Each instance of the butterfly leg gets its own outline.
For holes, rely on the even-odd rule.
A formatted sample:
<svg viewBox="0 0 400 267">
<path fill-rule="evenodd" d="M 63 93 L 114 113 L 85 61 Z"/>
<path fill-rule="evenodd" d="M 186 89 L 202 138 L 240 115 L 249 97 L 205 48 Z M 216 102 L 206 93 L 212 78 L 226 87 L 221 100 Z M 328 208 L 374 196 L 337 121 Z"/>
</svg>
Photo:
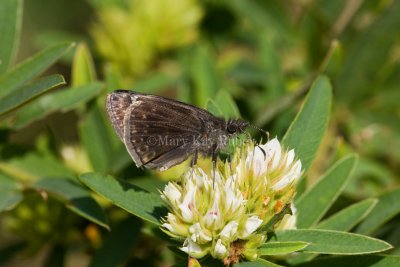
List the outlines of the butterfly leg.
<svg viewBox="0 0 400 267">
<path fill-rule="evenodd" d="M 265 151 L 261 146 L 257 145 L 256 147 L 260 149 L 264 156 L 264 160 L 265 160 L 267 155 Z"/>
<path fill-rule="evenodd" d="M 216 146 L 213 146 L 212 151 L 212 163 L 213 179 L 213 190 L 215 187 L 216 167 L 217 156 Z"/>
<path fill-rule="evenodd" d="M 198 152 L 199 151 L 195 150 L 191 161 L 190 167 L 194 168 L 192 167 L 196 166 L 198 158 Z"/>
<path fill-rule="evenodd" d="M 227 159 L 229 165 L 230 171 L 230 175 L 233 177 L 232 175 L 233 173 L 231 161 L 231 156 L 230 152 L 228 152 Z"/>
<path fill-rule="evenodd" d="M 191 174 L 189 175 L 193 176 L 194 170 L 194 166 L 196 166 L 198 158 L 198 152 L 199 151 L 195 150 L 193 156 L 191 160 L 190 166 L 191 170 Z"/>
</svg>

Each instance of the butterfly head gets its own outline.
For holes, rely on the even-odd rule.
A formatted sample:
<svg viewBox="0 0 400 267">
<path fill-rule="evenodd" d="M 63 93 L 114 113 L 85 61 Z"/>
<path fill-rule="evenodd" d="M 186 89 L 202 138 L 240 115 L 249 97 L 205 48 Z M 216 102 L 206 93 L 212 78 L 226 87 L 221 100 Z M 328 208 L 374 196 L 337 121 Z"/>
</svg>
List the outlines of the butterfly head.
<svg viewBox="0 0 400 267">
<path fill-rule="evenodd" d="M 229 121 L 228 119 L 226 126 L 226 130 L 228 134 L 230 136 L 239 134 L 244 132 L 249 125 L 249 122 L 239 119 L 230 119 Z"/>
</svg>

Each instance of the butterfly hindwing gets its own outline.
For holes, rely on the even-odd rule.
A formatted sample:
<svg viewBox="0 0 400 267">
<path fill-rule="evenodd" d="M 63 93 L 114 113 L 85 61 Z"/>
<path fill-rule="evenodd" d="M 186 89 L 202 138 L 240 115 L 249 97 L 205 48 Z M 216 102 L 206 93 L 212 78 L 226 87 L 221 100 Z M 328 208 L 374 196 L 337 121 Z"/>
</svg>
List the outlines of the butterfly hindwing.
<svg viewBox="0 0 400 267">
<path fill-rule="evenodd" d="M 119 90 L 111 93 L 107 96 L 106 103 L 106 110 L 112 124 L 119 138 L 123 141 L 124 129 L 124 119 L 127 111 L 134 101 L 133 95 L 129 91 Z"/>
</svg>

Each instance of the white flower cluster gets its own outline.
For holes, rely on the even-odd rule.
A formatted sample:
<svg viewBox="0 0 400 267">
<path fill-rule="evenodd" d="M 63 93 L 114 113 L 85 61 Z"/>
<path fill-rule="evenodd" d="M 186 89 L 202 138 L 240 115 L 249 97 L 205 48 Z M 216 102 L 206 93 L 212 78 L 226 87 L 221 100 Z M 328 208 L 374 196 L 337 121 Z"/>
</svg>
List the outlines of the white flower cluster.
<svg viewBox="0 0 400 267">
<path fill-rule="evenodd" d="M 184 240 L 181 250 L 193 257 L 200 258 L 210 253 L 214 258 L 222 259 L 227 264 L 234 263 L 243 258 L 253 260 L 257 258 L 257 247 L 266 241 L 264 225 L 265 226 L 282 211 L 284 206 L 291 204 L 295 191 L 294 184 L 301 175 L 301 164 L 299 160 L 295 160 L 295 155 L 293 150 L 285 152 L 276 138 L 262 145 L 249 144 L 236 151 L 231 165 L 228 163 L 220 164 L 215 173 L 215 184 L 213 184 L 213 175 L 205 173 L 201 168 L 191 169 L 184 177 L 182 184 L 172 182 L 168 183 L 162 193 L 162 197 L 168 204 L 170 210 L 161 228 L 169 235 L 177 239 Z M 289 228 L 294 227 L 295 217 L 288 214 L 274 224 L 275 228 Z"/>
</svg>

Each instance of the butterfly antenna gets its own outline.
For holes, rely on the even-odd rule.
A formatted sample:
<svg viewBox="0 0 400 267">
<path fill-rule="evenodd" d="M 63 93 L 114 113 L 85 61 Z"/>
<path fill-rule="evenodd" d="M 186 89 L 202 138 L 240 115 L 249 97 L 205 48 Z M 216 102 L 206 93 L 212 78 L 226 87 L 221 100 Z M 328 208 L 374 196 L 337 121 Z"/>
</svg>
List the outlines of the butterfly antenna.
<svg viewBox="0 0 400 267">
<path fill-rule="evenodd" d="M 269 135 L 270 135 L 269 132 L 262 129 L 254 125 L 250 125 L 252 124 L 248 125 L 252 128 L 257 130 L 263 133 L 267 136 L 267 142 L 270 140 Z"/>
</svg>

